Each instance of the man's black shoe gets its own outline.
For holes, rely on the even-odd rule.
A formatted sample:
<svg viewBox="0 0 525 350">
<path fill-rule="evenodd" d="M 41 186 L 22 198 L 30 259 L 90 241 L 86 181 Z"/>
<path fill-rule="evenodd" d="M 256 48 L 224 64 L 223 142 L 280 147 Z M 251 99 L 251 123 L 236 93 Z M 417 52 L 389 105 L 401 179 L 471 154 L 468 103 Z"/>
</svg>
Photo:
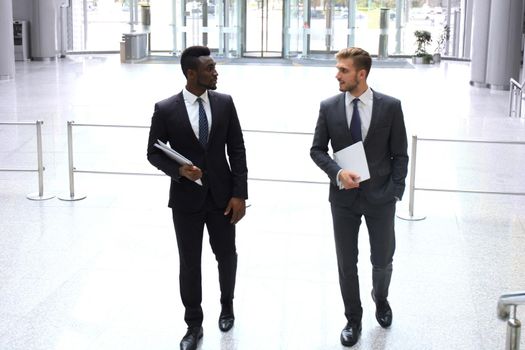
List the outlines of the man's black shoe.
<svg viewBox="0 0 525 350">
<path fill-rule="evenodd" d="M 227 332 L 233 327 L 234 323 L 234 319 L 233 306 L 231 305 L 223 305 L 222 308 L 218 323 L 219 327 L 219 329 L 223 332 Z"/>
<path fill-rule="evenodd" d="M 361 323 L 356 324 L 352 323 L 349 322 L 342 331 L 341 333 L 340 340 L 342 345 L 350 347 L 354 345 L 358 342 L 359 337 L 361 333 L 362 328 Z"/>
<path fill-rule="evenodd" d="M 373 290 L 372 291 L 372 298 L 376 305 L 376 311 L 375 315 L 377 321 L 381 327 L 386 328 L 390 327 L 392 323 L 393 315 L 392 310 L 389 304 L 387 299 L 383 300 L 376 300 Z"/>
<path fill-rule="evenodd" d="M 196 350 L 199 341 L 203 336 L 203 328 L 201 327 L 190 327 L 192 328 L 188 328 L 188 330 L 184 337 L 182 339 L 180 343 L 180 350 Z"/>
</svg>

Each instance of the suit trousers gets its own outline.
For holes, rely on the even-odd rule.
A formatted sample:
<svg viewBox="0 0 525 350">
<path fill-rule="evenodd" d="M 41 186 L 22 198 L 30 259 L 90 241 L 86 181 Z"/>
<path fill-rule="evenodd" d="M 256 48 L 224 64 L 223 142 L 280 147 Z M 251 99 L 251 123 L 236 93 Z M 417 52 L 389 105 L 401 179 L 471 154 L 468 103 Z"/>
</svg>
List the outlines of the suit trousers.
<svg viewBox="0 0 525 350">
<path fill-rule="evenodd" d="M 362 216 L 364 216 L 368 230 L 371 254 L 373 292 L 377 300 L 386 300 L 388 293 L 392 271 L 392 264 L 395 247 L 394 221 L 395 217 L 395 199 L 384 204 L 372 204 L 359 192 L 356 199 L 347 206 L 331 204 L 340 287 L 345 309 L 345 315 L 349 323 L 361 323 L 363 310 L 361 305 L 357 263 L 358 259 L 358 234 Z"/>
<path fill-rule="evenodd" d="M 202 297 L 201 262 L 203 235 L 204 225 L 206 225 L 209 236 L 209 242 L 218 264 L 219 283 L 221 292 L 220 301 L 222 305 L 231 305 L 233 301 L 237 266 L 237 257 L 235 241 L 235 225 L 230 223 L 231 215 L 224 216 L 224 208 L 217 207 L 209 193 L 204 206 L 200 211 L 190 213 L 173 208 L 172 212 L 178 247 L 180 268 L 179 281 L 181 298 L 185 309 L 185 321 L 189 327 L 202 326 L 203 312 L 201 306 Z"/>
</svg>

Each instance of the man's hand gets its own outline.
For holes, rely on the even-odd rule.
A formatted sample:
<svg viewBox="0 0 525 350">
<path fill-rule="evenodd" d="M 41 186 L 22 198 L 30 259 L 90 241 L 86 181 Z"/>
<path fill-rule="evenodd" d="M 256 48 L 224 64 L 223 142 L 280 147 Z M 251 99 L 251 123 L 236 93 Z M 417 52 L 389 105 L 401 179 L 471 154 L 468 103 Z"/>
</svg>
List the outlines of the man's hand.
<svg viewBox="0 0 525 350">
<path fill-rule="evenodd" d="M 202 177 L 202 173 L 201 169 L 195 166 L 191 165 L 182 165 L 179 169 L 179 173 L 180 175 L 185 177 L 192 181 L 196 181 Z"/>
<path fill-rule="evenodd" d="M 344 189 L 351 189 L 359 187 L 359 183 L 360 177 L 357 173 L 350 171 L 346 170 L 342 170 L 339 174 L 339 180 L 341 184 L 342 184 Z"/>
<path fill-rule="evenodd" d="M 244 216 L 246 207 L 244 199 L 235 197 L 232 197 L 229 202 L 225 210 L 224 215 L 229 215 L 231 211 L 231 218 L 230 223 L 235 224 L 239 222 Z"/>
</svg>

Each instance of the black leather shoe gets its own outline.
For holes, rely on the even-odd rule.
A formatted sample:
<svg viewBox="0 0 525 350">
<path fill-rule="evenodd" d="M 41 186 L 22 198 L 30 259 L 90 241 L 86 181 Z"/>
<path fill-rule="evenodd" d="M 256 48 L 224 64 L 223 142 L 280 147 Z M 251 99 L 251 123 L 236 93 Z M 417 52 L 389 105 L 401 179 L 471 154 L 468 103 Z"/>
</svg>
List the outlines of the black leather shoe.
<svg viewBox="0 0 525 350">
<path fill-rule="evenodd" d="M 389 304 L 387 299 L 383 300 L 376 300 L 373 290 L 372 291 L 372 298 L 376 305 L 376 311 L 375 315 L 377 321 L 381 327 L 386 328 L 390 327 L 392 323 L 393 315 L 392 310 Z"/>
<path fill-rule="evenodd" d="M 233 308 L 232 304 L 227 306 L 223 305 L 222 308 L 218 323 L 219 327 L 219 329 L 223 332 L 227 332 L 233 327 L 234 323 L 234 317 Z"/>
<path fill-rule="evenodd" d="M 203 336 L 203 328 L 201 327 L 190 327 L 192 328 L 188 328 L 187 332 L 180 342 L 180 350 L 196 350 L 199 341 Z"/>
<path fill-rule="evenodd" d="M 349 322 L 342 331 L 341 333 L 340 340 L 342 345 L 350 347 L 354 345 L 358 342 L 359 337 L 361 333 L 362 328 L 361 323 L 356 324 L 352 323 Z"/>
</svg>

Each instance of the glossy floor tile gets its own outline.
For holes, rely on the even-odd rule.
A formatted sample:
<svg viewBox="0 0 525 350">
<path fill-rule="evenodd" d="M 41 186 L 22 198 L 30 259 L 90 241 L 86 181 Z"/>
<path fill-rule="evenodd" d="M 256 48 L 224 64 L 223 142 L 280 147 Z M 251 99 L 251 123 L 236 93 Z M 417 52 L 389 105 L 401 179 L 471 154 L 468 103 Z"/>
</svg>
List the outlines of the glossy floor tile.
<svg viewBox="0 0 525 350">
<path fill-rule="evenodd" d="M 159 174 L 145 160 L 148 127 L 155 102 L 180 91 L 184 83 L 179 64 L 121 64 L 116 56 L 71 56 L 56 62 L 16 62 L 16 80 L 0 81 L 0 123 L 43 121 L 44 194 L 67 197 L 71 191 L 68 173 L 67 121 L 74 121 L 73 134 L 75 195 L 86 194 L 86 199 L 71 202 L 54 199 L 31 202 L 25 195 L 39 191 L 37 173 L 5 171 L 37 168 L 35 125 L 0 126 L 0 350 L 110 350 L 177 349 L 185 328 L 178 288 L 178 259 L 170 211 L 167 206 L 169 180 L 166 176 L 101 174 L 97 171 Z M 414 206 L 416 215 L 426 215 L 425 221 L 396 220 L 397 244 L 390 298 L 395 317 L 391 329 L 383 330 L 376 322 L 371 297 L 371 272 L 366 226 L 361 231 L 359 264 L 364 312 L 362 337 L 354 349 L 372 350 L 453 349 L 505 349 L 506 324 L 496 317 L 496 303 L 501 294 L 525 289 L 525 229 L 523 168 L 525 119 L 507 117 L 508 93 L 471 87 L 468 62 L 445 62 L 435 66 L 373 67 L 369 79 L 371 88 L 401 98 L 409 136 L 418 135 L 415 187 Z M 217 267 L 208 243 L 203 246 L 204 337 L 199 350 L 318 350 L 341 349 L 339 334 L 345 323 L 337 273 L 326 177 L 310 160 L 309 150 L 320 101 L 338 92 L 333 66 L 255 64 L 219 64 L 218 90 L 233 95 L 243 127 L 248 155 L 250 208 L 238 228 L 239 263 L 235 304 L 236 324 L 232 331 L 223 335 L 216 326 L 219 312 Z M 450 139 L 516 142 L 494 144 L 432 141 L 427 139 Z M 512 195 L 436 192 L 440 189 L 516 193 Z M 398 206 L 398 214 L 407 214 L 409 193 Z M 84 124 L 124 125 L 133 127 L 97 127 Z M 518 308 L 518 318 L 525 319 L 523 308 Z"/>
</svg>

